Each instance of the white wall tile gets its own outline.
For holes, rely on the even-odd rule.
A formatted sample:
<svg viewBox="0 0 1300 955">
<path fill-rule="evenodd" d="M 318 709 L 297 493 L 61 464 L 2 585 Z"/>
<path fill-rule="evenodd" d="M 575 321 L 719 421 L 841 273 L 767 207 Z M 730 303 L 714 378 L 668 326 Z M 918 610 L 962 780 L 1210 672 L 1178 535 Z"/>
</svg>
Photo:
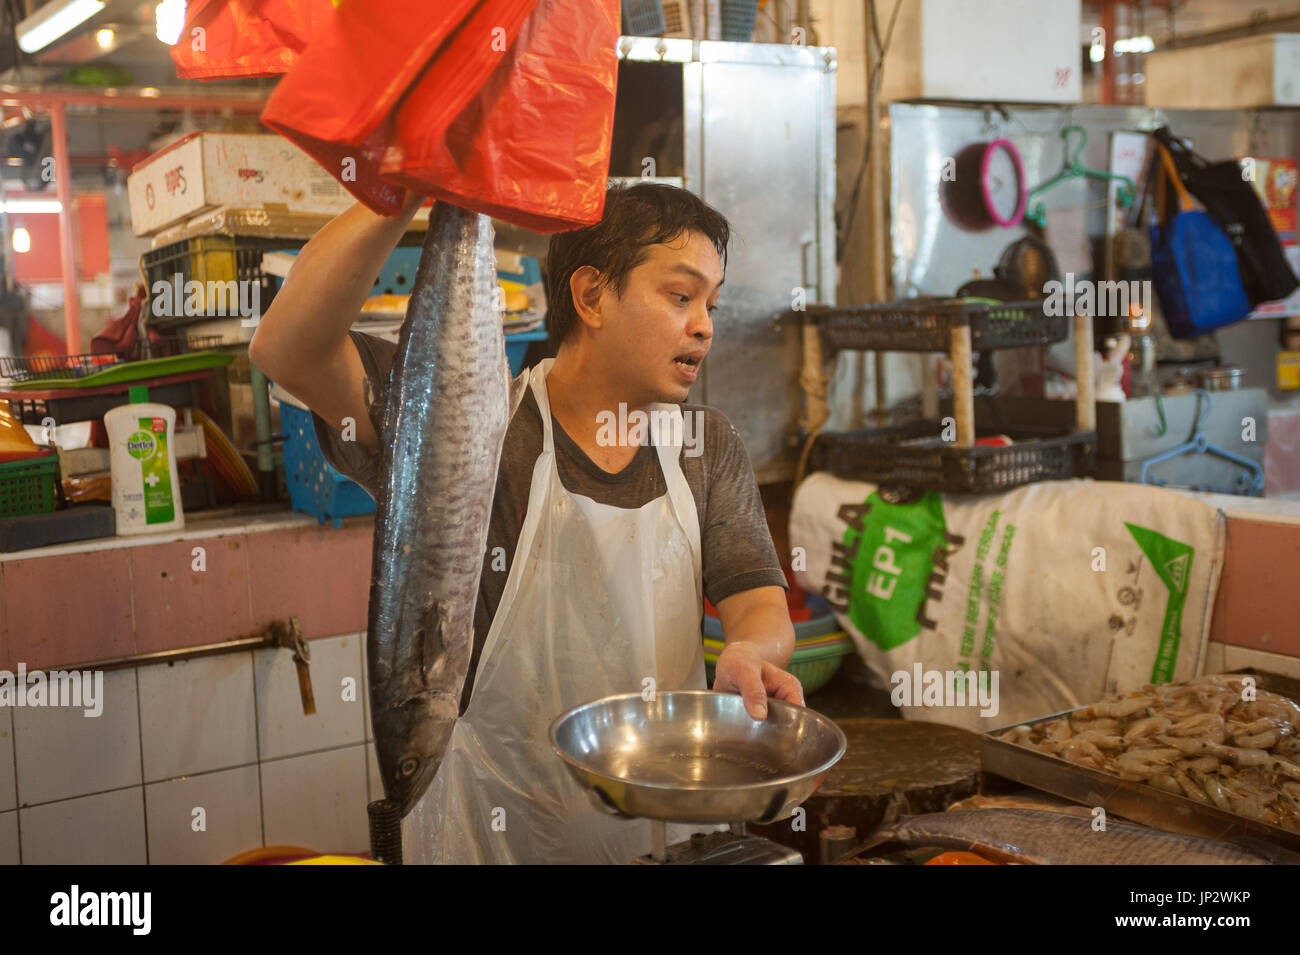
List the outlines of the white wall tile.
<svg viewBox="0 0 1300 955">
<path fill-rule="evenodd" d="M 368 796 L 368 803 L 384 798 L 384 793 L 381 774 L 377 758 L 377 749 L 373 742 L 366 744 Z"/>
<path fill-rule="evenodd" d="M 0 813 L 16 808 L 17 801 L 15 780 L 12 713 L 7 707 L 0 710 Z"/>
<path fill-rule="evenodd" d="M 103 672 L 103 710 L 99 717 L 87 717 L 82 708 L 60 707 L 14 707 L 13 712 L 18 798 L 20 807 L 141 784 L 140 743 L 135 669 Z"/>
<path fill-rule="evenodd" d="M 251 651 L 138 668 L 144 776 L 145 783 L 255 763 L 257 756 L 252 655 Z"/>
<path fill-rule="evenodd" d="M 17 865 L 20 861 L 18 830 L 18 813 L 14 811 L 0 813 L 0 865 Z"/>
<path fill-rule="evenodd" d="M 152 784 L 145 786 L 149 857 L 150 864 L 187 865 L 218 864 L 241 853 L 262 846 L 258 767 L 252 765 Z M 202 807 L 204 830 L 194 829 L 196 807 Z"/>
<path fill-rule="evenodd" d="M 24 865 L 47 865 L 146 864 L 143 787 L 135 787 L 18 810 Z"/>
<path fill-rule="evenodd" d="M 310 670 L 317 713 L 310 716 L 303 715 L 296 666 L 287 650 L 259 650 L 254 653 L 259 748 L 260 758 L 265 760 L 364 742 L 362 693 L 353 701 L 342 700 L 343 677 L 360 678 L 359 649 L 361 638 L 357 633 L 310 641 Z"/>
<path fill-rule="evenodd" d="M 263 814 L 266 845 L 296 845 L 324 853 L 355 853 L 368 851 L 367 783 L 364 745 L 355 746 L 262 763 Z"/>
</svg>

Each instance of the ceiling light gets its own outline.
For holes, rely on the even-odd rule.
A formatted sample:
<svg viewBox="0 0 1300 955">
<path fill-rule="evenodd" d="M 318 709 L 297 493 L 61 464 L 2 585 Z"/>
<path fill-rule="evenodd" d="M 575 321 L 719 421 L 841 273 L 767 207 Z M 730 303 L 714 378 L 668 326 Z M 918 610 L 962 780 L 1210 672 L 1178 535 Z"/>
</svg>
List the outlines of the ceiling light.
<svg viewBox="0 0 1300 955">
<path fill-rule="evenodd" d="M 0 212 L 7 213 L 58 213 L 63 208 L 58 200 L 38 199 L 9 199 L 0 201 Z"/>
<path fill-rule="evenodd" d="M 95 37 L 97 44 L 103 49 L 110 49 L 113 44 L 115 35 L 113 30 L 105 28 L 97 31 Z"/>
<path fill-rule="evenodd" d="M 39 51 L 71 31 L 105 8 L 105 3 L 101 0 L 51 0 L 33 14 L 19 23 L 17 28 L 18 44 L 23 51 L 30 54 Z"/>
<path fill-rule="evenodd" d="M 184 27 L 186 12 L 186 0 L 163 0 L 155 7 L 156 29 L 156 34 L 159 40 L 170 46 L 176 44 L 179 40 Z"/>
<path fill-rule="evenodd" d="M 31 247 L 30 235 L 25 227 L 19 226 L 14 229 L 12 237 L 12 246 L 15 252 L 20 253 L 27 253 Z"/>
<path fill-rule="evenodd" d="M 1154 41 L 1150 36 L 1144 35 L 1119 40 L 1115 42 L 1114 47 L 1115 54 L 1132 53 L 1148 53 L 1154 51 Z"/>
</svg>

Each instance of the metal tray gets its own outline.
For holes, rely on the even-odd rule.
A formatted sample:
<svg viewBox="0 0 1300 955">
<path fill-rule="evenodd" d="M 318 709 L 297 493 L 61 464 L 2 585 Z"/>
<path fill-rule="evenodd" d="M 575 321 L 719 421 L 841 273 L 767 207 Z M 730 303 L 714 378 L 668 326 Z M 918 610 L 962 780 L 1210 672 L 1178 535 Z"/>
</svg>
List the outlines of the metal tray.
<svg viewBox="0 0 1300 955">
<path fill-rule="evenodd" d="M 1104 772 L 1077 765 L 1066 760 L 994 738 L 1019 725 L 1032 726 L 1064 717 L 1087 707 L 1080 707 L 995 729 L 981 735 L 981 762 L 983 771 L 1092 807 L 1103 806 L 1106 812 L 1165 831 L 1224 841 L 1259 839 L 1300 853 L 1300 834 L 1254 820 Z M 1261 679 L 1260 688 L 1267 688 Z"/>
</svg>

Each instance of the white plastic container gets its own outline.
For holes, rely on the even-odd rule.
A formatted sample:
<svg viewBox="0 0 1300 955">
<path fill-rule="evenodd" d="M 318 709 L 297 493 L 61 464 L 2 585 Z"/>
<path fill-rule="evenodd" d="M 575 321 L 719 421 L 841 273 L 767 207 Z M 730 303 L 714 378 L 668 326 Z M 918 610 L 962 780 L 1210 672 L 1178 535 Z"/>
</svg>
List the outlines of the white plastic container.
<svg viewBox="0 0 1300 955">
<path fill-rule="evenodd" d="M 180 496 L 180 484 L 174 449 L 175 411 L 170 406 L 147 402 L 147 388 L 137 386 L 130 388 L 130 403 L 112 409 L 104 416 L 110 447 L 112 501 L 116 515 L 116 531 L 118 535 L 142 534 L 184 528 L 184 519 Z"/>
</svg>

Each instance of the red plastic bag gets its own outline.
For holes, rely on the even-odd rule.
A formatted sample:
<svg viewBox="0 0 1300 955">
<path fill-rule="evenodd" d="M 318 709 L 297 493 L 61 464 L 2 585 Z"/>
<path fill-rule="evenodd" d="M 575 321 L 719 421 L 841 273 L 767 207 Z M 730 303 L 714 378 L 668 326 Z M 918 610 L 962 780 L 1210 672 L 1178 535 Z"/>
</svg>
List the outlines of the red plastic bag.
<svg viewBox="0 0 1300 955">
<path fill-rule="evenodd" d="M 290 70 L 320 24 L 335 14 L 333 0 L 189 0 L 185 28 L 180 39 L 170 50 L 179 77 L 189 79 L 211 79 L 276 75 Z M 192 31 L 197 28 L 203 30 L 200 44 Z"/>
<path fill-rule="evenodd" d="M 603 212 L 615 102 L 620 8 L 616 0 L 539 0 L 513 45 L 474 98 L 443 131 L 427 119 L 437 111 L 441 87 L 422 78 L 398 110 L 396 143 L 387 150 L 380 170 L 387 181 L 545 234 L 598 222 Z"/>
<path fill-rule="evenodd" d="M 401 99 L 416 81 L 431 74 L 439 89 L 439 108 L 428 120 L 446 126 L 479 89 L 501 54 L 485 57 L 482 52 L 490 49 L 492 26 L 502 25 L 512 39 L 535 0 L 350 0 L 345 0 L 333 18 L 324 23 L 298 64 L 278 84 L 261 116 L 263 123 L 279 131 L 328 169 L 354 196 L 379 213 L 396 214 L 404 199 L 404 190 L 380 176 L 380 163 L 393 135 L 393 119 Z M 460 73 L 440 67 L 443 59 Z"/>
</svg>

